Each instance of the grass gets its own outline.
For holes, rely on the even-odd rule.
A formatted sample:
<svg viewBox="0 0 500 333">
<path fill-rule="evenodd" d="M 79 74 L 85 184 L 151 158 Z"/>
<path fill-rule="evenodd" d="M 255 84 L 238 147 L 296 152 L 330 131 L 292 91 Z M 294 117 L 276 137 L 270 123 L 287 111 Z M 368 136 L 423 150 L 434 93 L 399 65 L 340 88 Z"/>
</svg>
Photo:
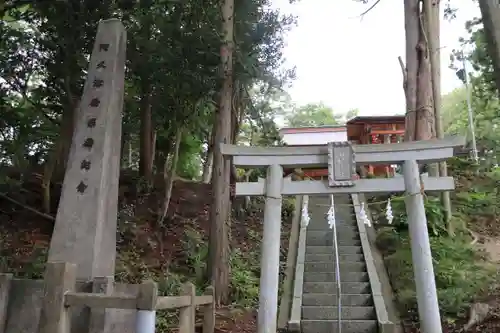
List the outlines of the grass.
<svg viewBox="0 0 500 333">
<path fill-rule="evenodd" d="M 485 259 L 470 245 L 470 238 L 463 235 L 458 235 L 453 238 L 441 235 L 430 237 L 438 298 L 441 314 L 449 321 L 463 316 L 469 305 L 477 296 L 485 293 L 496 275 Z M 385 264 L 403 316 L 407 318 L 412 318 L 416 316 L 417 303 L 415 289 L 413 266 L 408 231 L 398 231 L 388 228 L 383 228 L 378 231 L 378 246 L 383 249 Z"/>
<path fill-rule="evenodd" d="M 208 244 L 197 230 L 190 228 L 186 228 L 184 232 L 184 236 L 182 240 L 184 257 L 183 260 L 185 270 L 182 274 L 171 272 L 168 274 L 162 274 L 154 279 L 158 281 L 160 295 L 177 295 L 183 283 L 189 281 L 196 285 L 197 294 L 202 294 L 206 286 L 204 275 L 208 258 Z M 257 248 L 245 253 L 238 249 L 233 249 L 230 257 L 231 271 L 230 297 L 233 303 L 241 307 L 248 308 L 255 307 L 258 301 L 259 285 L 259 271 L 260 269 Z M 162 332 L 177 326 L 178 319 L 177 312 L 164 312 L 158 313 L 157 321 L 157 331 Z"/>
<path fill-rule="evenodd" d="M 466 316 L 466 312 L 472 302 L 479 300 L 492 292 L 491 288 L 498 277 L 498 268 L 488 260 L 487 256 L 471 244 L 471 237 L 466 228 L 474 229 L 477 216 L 488 216 L 494 219 L 499 211 L 500 198 L 495 187 L 500 178 L 498 172 L 483 173 L 479 175 L 459 169 L 460 173 L 454 173 L 458 179 L 457 192 L 453 194 L 454 217 L 453 222 L 455 232 L 454 236 L 449 236 L 444 219 L 443 209 L 438 198 L 428 197 L 425 202 L 435 277 L 440 310 L 444 322 L 451 323 Z M 377 229 L 377 245 L 383 254 L 385 263 L 402 317 L 406 319 L 415 319 L 417 315 L 417 303 L 407 218 L 403 201 L 394 201 L 393 207 L 394 225 L 390 227 L 381 227 Z M 375 207 L 375 216 L 384 214 L 385 206 Z M 464 167 L 462 162 L 457 162 L 460 168 Z"/>
</svg>

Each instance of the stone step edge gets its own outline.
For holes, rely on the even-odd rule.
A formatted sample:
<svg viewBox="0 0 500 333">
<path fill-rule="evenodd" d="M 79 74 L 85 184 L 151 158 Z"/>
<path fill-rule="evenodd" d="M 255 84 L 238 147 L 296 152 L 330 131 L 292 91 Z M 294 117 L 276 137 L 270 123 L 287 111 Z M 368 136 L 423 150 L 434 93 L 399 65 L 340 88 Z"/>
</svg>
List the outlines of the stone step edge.
<svg viewBox="0 0 500 333">
<path fill-rule="evenodd" d="M 341 322 L 352 323 L 358 323 L 367 322 L 374 323 L 378 323 L 376 319 L 360 319 L 346 320 L 342 320 L 341 318 Z M 312 319 L 302 319 L 301 322 L 330 322 L 334 323 L 338 322 L 338 320 L 332 319 L 320 319 L 316 320 Z"/>
<path fill-rule="evenodd" d="M 358 264 L 356 263 L 366 264 L 365 260 L 353 261 L 349 261 L 341 260 L 340 259 L 339 264 L 353 264 L 351 263 Z M 332 261 L 327 262 L 323 261 L 306 260 L 305 262 L 304 260 L 304 264 L 313 264 L 319 263 L 323 264 L 328 263 L 332 263 Z M 335 262 L 334 260 L 333 262 Z"/>
<path fill-rule="evenodd" d="M 363 264 L 367 265 L 366 264 L 365 260 L 361 260 L 363 261 L 341 261 L 338 263 L 343 264 Z M 330 264 L 335 262 L 333 261 L 304 261 L 305 265 L 306 263 L 323 264 Z"/>
<path fill-rule="evenodd" d="M 320 281 L 316 282 L 312 281 L 304 281 L 304 285 L 305 283 L 314 284 L 335 284 L 338 282 L 334 281 Z M 345 283 L 355 284 L 359 284 L 370 285 L 370 282 L 366 281 L 365 282 L 347 281 L 342 281 L 342 280 L 340 281 L 341 285 Z"/>
<path fill-rule="evenodd" d="M 316 295 L 337 297 L 337 295 L 336 294 L 326 293 L 303 293 L 303 295 Z M 360 293 L 349 294 L 343 293 L 340 295 L 357 296 L 368 296 L 372 297 L 372 294 L 370 293 L 358 294 Z"/>
<path fill-rule="evenodd" d="M 340 305 L 342 309 L 359 308 L 373 309 L 375 308 L 372 304 L 372 306 L 367 305 L 361 306 L 354 306 L 350 305 L 348 306 L 344 306 Z M 322 306 L 316 306 L 318 305 L 312 306 L 304 306 L 303 304 L 302 308 L 312 308 L 323 309 L 328 308 L 337 309 L 338 307 L 334 305 Z"/>
<path fill-rule="evenodd" d="M 362 294 L 356 293 L 346 293 L 342 292 L 341 295 L 342 296 L 368 296 L 373 297 L 371 293 L 366 293 Z M 324 296 L 326 295 L 331 296 L 336 298 L 337 296 L 337 294 L 327 293 L 314 293 L 304 292 L 303 295 L 320 295 Z"/>
</svg>

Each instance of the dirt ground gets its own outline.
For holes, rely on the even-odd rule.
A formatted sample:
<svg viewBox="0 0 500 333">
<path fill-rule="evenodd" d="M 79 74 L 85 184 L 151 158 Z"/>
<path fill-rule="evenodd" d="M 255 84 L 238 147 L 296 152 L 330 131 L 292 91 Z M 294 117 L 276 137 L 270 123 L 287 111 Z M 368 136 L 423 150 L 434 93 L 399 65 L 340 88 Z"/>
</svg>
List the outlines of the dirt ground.
<svg viewBox="0 0 500 333">
<path fill-rule="evenodd" d="M 140 249 L 140 260 L 152 271 L 165 269 L 165 263 L 173 263 L 182 259 L 184 255 L 182 248 L 182 236 L 187 227 L 196 230 L 206 241 L 209 231 L 209 207 L 211 203 L 210 186 L 196 183 L 176 182 L 169 209 L 169 224 L 165 230 L 159 231 L 155 225 L 156 217 L 142 218 L 140 224 L 130 223 L 131 227 L 119 233 L 117 246 L 119 253 L 127 253 L 135 249 Z M 14 272 L 18 277 L 33 278 L 42 278 L 47 250 L 49 246 L 57 205 L 56 199 L 53 212 L 47 217 L 30 211 L 27 207 L 40 211 L 40 202 L 35 179 L 30 185 L 30 195 L 23 193 L 12 193 L 9 197 L 16 200 L 19 204 L 0 198 L 0 272 Z M 225 308 L 217 310 L 217 333 L 245 333 L 256 332 L 256 311 L 251 309 L 232 309 Z M 259 235 L 262 231 L 261 214 L 258 212 L 233 221 L 232 226 L 232 247 L 240 249 L 243 253 L 254 250 L 255 242 L 248 234 Z M 121 201 L 135 205 L 135 195 L 126 188 L 121 190 Z M 151 205 L 146 202 L 144 211 L 155 211 L 154 197 L 150 197 Z M 287 244 L 286 234 L 283 240 L 283 245 Z"/>
<path fill-rule="evenodd" d="M 257 331 L 256 328 L 256 315 L 257 315 L 255 310 L 239 310 L 219 309 L 217 312 L 217 324 L 216 333 L 253 333 Z"/>
</svg>

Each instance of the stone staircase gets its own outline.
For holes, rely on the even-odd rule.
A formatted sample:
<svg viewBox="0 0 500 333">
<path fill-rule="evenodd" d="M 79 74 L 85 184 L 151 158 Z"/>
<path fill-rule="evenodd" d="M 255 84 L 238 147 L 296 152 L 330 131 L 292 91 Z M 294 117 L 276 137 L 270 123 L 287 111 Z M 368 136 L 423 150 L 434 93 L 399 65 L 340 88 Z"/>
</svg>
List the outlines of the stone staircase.
<svg viewBox="0 0 500 333">
<path fill-rule="evenodd" d="M 309 211 L 311 219 L 306 234 L 301 320 L 301 332 L 306 333 L 331 333 L 338 332 L 338 299 L 336 287 L 335 268 L 335 254 L 333 244 L 333 231 L 329 228 L 326 218 L 330 203 L 328 196 L 310 196 L 309 201 Z M 341 292 L 341 325 L 343 333 L 374 333 L 378 331 L 378 322 L 359 233 L 353 207 L 346 205 L 351 202 L 349 195 L 335 195 L 337 229 L 339 249 Z"/>
</svg>

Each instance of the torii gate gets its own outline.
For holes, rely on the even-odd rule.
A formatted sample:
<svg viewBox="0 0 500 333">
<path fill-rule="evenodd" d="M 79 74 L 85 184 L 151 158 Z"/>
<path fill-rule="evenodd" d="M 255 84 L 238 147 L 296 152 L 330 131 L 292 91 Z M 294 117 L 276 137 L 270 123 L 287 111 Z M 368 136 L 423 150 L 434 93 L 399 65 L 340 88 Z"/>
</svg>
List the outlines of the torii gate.
<svg viewBox="0 0 500 333">
<path fill-rule="evenodd" d="M 280 238 L 282 195 L 302 195 L 401 192 L 406 192 L 405 204 L 408 217 L 414 272 L 421 329 L 425 333 L 438 333 L 442 331 L 432 259 L 423 198 L 423 192 L 447 191 L 455 189 L 453 177 L 424 177 L 419 173 L 418 162 L 431 163 L 446 160 L 454 155 L 454 148 L 465 145 L 465 137 L 451 137 L 445 139 L 399 143 L 388 145 L 352 145 L 348 142 L 337 142 L 322 146 L 284 147 L 251 147 L 222 144 L 220 148 L 223 155 L 232 156 L 234 164 L 239 167 L 248 168 L 268 167 L 266 182 L 236 182 L 236 195 L 245 196 L 265 196 L 264 228 L 263 233 L 258 321 L 258 333 L 275 333 L 277 325 L 280 245 L 276 240 Z M 403 164 L 404 177 L 377 179 L 362 179 L 354 180 L 356 164 Z M 328 182 L 311 180 L 293 181 L 289 178 L 283 178 L 283 168 L 323 168 L 328 166 L 329 173 Z"/>
</svg>

